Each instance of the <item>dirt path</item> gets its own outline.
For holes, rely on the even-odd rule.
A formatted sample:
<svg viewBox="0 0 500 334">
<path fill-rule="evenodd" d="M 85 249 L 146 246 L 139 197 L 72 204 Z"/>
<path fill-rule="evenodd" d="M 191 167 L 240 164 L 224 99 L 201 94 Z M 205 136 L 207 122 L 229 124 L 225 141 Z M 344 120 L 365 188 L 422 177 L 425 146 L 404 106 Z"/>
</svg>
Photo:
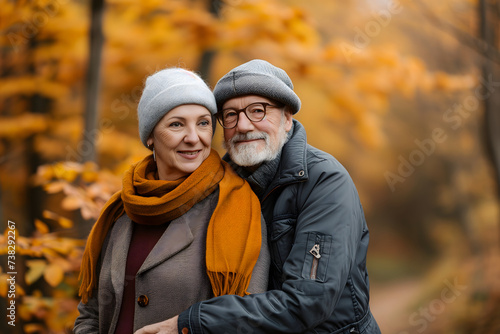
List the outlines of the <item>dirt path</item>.
<svg viewBox="0 0 500 334">
<path fill-rule="evenodd" d="M 370 288 L 370 294 L 371 298 L 370 303 L 371 310 L 380 327 L 382 334 L 401 334 L 405 333 L 404 329 L 410 327 L 409 319 L 412 312 L 410 303 L 414 302 L 421 290 L 421 283 L 417 280 L 408 280 L 406 281 L 398 282 L 387 284 L 372 284 Z"/>
</svg>

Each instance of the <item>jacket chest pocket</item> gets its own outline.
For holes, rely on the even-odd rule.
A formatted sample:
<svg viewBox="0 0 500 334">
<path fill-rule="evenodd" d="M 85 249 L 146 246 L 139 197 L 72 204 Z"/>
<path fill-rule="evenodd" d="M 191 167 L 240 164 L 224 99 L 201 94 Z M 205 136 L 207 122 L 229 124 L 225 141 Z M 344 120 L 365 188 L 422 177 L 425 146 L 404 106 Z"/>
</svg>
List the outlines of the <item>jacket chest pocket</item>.
<svg viewBox="0 0 500 334">
<path fill-rule="evenodd" d="M 295 230 L 296 219 L 288 218 L 289 219 L 284 219 L 273 221 L 271 225 L 271 231 L 270 246 L 271 258 L 274 266 L 281 272 L 284 264 L 292 248 Z"/>
<path fill-rule="evenodd" d="M 306 251 L 302 272 L 301 277 L 305 279 L 309 279 L 324 282 L 325 280 L 329 261 L 332 238 L 330 235 L 326 235 L 314 232 L 309 232 L 307 236 Z"/>
</svg>

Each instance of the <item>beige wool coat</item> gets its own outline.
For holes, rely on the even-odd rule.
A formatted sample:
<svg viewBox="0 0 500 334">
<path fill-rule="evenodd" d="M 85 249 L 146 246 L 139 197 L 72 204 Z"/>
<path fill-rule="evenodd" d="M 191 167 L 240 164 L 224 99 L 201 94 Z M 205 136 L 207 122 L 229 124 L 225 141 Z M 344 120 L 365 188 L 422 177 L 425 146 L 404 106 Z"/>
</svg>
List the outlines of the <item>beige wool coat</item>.
<svg viewBox="0 0 500 334">
<path fill-rule="evenodd" d="M 206 273 L 205 256 L 206 233 L 209 220 L 218 200 L 218 191 L 216 191 L 197 204 L 182 216 L 171 222 L 140 268 L 136 276 L 135 299 L 143 301 L 135 303 L 134 331 L 148 325 L 168 319 L 180 313 L 196 302 L 208 299 L 213 296 L 210 282 Z M 133 221 L 125 214 L 114 224 L 106 240 L 101 253 L 99 281 L 98 286 L 87 304 L 80 303 L 78 307 L 80 314 L 75 322 L 74 333 L 78 334 L 89 333 L 114 333 L 119 315 L 125 278 L 126 259 L 133 229 Z M 249 292 L 256 293 L 267 291 L 268 274 L 270 262 L 265 223 L 262 219 L 262 245 L 260 255 L 252 274 Z"/>
</svg>

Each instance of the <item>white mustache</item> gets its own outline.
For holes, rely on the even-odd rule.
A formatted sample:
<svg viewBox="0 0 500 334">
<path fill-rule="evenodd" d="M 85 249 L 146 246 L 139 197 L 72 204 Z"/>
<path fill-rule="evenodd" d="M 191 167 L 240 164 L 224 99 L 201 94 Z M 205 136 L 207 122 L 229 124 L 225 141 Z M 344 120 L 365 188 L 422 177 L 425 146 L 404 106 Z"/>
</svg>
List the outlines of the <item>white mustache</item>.
<svg viewBox="0 0 500 334">
<path fill-rule="evenodd" d="M 229 141 L 230 145 L 240 141 L 251 140 L 259 139 L 263 139 L 267 142 L 265 143 L 268 144 L 269 138 L 268 134 L 264 132 L 249 132 L 244 134 L 242 133 L 235 134 Z"/>
</svg>

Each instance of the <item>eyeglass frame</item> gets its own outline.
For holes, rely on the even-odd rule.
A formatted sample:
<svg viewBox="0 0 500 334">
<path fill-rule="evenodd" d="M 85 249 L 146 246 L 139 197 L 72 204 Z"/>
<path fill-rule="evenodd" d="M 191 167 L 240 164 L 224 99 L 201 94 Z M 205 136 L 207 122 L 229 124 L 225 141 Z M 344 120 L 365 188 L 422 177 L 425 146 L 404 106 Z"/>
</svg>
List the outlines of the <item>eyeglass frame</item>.
<svg viewBox="0 0 500 334">
<path fill-rule="evenodd" d="M 263 121 L 266 117 L 267 116 L 267 112 L 266 108 L 268 107 L 283 108 L 286 106 L 284 105 L 274 105 L 270 103 L 264 102 L 254 102 L 241 109 L 229 108 L 224 109 L 217 113 L 216 117 L 220 125 L 225 129 L 234 129 L 238 125 L 240 112 L 243 112 L 249 121 L 253 123 L 257 123 Z M 247 111 L 248 107 L 249 107 L 256 104 L 259 104 L 263 106 L 264 116 L 259 120 L 255 121 L 251 120 L 246 111 Z M 222 117 L 225 110 L 234 110 L 237 114 L 236 122 L 235 122 L 234 126 L 230 127 L 226 127 L 223 123 Z"/>
</svg>

